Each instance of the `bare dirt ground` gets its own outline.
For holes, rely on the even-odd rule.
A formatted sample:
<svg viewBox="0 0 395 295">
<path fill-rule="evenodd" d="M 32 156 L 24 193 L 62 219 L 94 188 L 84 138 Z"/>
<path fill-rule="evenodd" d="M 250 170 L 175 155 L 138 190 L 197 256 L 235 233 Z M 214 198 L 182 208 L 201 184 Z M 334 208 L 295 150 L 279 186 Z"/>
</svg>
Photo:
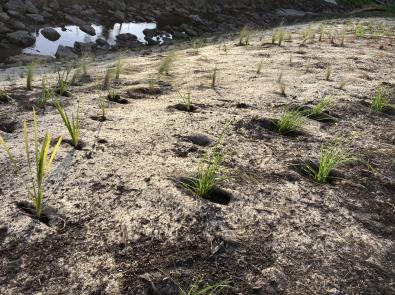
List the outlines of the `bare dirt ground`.
<svg viewBox="0 0 395 295">
<path fill-rule="evenodd" d="M 0 152 L 0 294 L 177 294 L 177 284 L 186 290 L 201 277 L 207 284 L 229 280 L 229 288 L 224 289 L 223 294 L 395 294 L 395 184 L 394 113 L 389 112 L 382 114 L 372 111 L 369 105 L 377 85 L 384 83 L 395 93 L 395 23 L 393 19 L 376 18 L 359 20 L 367 27 L 377 28 L 382 22 L 388 33 L 376 39 L 371 34 L 358 38 L 354 34 L 357 19 L 328 21 L 323 41 L 318 41 L 318 23 L 311 24 L 316 33 L 315 39 L 302 44 L 300 32 L 308 28 L 308 24 L 283 27 L 292 36 L 280 46 L 271 45 L 271 31 L 254 31 L 250 46 L 237 46 L 238 38 L 233 36 L 204 47 L 195 55 L 192 49 L 171 48 L 177 57 L 169 76 L 161 76 L 151 93 L 147 82 L 156 75 L 159 62 L 171 51 L 157 52 L 147 55 L 124 54 L 122 75 L 112 86 L 129 104 L 108 103 L 107 120 L 102 122 L 91 119 L 99 113 L 98 97 L 106 66 L 114 63 L 115 57 L 93 63 L 89 69 L 90 79 L 70 88 L 73 97 L 63 98 L 70 113 L 80 101 L 81 137 L 86 147 L 76 151 L 66 143 L 62 144 L 46 187 L 48 225 L 28 215 L 15 204 L 28 199 L 23 182 L 28 179 L 25 166 L 16 172 L 4 152 Z M 176 186 L 176 180 L 194 172 L 205 151 L 211 148 L 196 145 L 184 137 L 196 134 L 206 135 L 214 140 L 226 127 L 224 143 L 234 151 L 224 163 L 234 176 L 219 185 L 233 196 L 228 205 L 217 204 L 191 195 Z M 48 68 L 37 68 L 33 91 L 25 91 L 25 78 L 0 82 L 12 98 L 11 102 L 0 104 L 0 131 L 18 161 L 23 163 L 23 117 L 32 123 L 31 109 L 40 93 L 40 73 Z M 317 184 L 294 168 L 295 162 L 304 159 L 317 160 L 321 143 L 352 133 L 355 138 L 350 145 L 359 160 L 337 168 L 340 177 L 329 184 Z M 308 120 L 302 133 L 292 136 L 283 136 L 260 127 L 259 120 L 277 118 L 287 106 L 316 102 L 326 95 L 332 95 L 337 101 L 333 114 L 339 118 L 335 123 Z M 47 129 L 55 136 L 70 138 L 55 109 L 50 106 L 37 114 L 41 131 Z M 191 114 L 170 107 L 180 102 L 174 89 L 190 90 L 197 110 Z M 339 46 L 339 35 L 331 43 L 327 32 L 340 33 L 343 29 L 347 32 L 344 46 Z M 282 71 L 287 94 L 282 96 L 276 81 Z M 127 226 L 128 244 L 126 250 L 121 239 L 121 226 Z M 211 74 L 218 67 L 217 87 L 211 88 Z M 325 80 L 328 63 L 332 66 L 331 80 Z M 257 65 L 264 60 L 261 74 L 256 73 Z M 55 74 L 49 74 L 49 81 L 55 82 Z M 344 89 L 339 88 L 343 81 L 347 83 Z"/>
</svg>

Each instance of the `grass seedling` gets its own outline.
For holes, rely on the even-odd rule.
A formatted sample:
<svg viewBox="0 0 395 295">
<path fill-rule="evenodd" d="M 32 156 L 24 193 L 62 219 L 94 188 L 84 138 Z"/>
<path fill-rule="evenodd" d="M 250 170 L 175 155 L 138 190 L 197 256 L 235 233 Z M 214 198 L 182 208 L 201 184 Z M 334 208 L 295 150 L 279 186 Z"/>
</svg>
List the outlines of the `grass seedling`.
<svg viewBox="0 0 395 295">
<path fill-rule="evenodd" d="M 390 108 L 391 107 L 390 96 L 390 91 L 388 87 L 380 85 L 376 88 L 374 96 L 371 105 L 372 109 L 378 112 L 383 112 Z"/>
<path fill-rule="evenodd" d="M 280 72 L 277 78 L 277 83 L 280 84 L 282 83 L 283 76 L 283 72 Z"/>
<path fill-rule="evenodd" d="M 191 46 L 193 50 L 193 53 L 196 55 L 198 55 L 200 50 L 204 45 L 204 40 L 202 39 L 196 39 L 192 41 Z"/>
<path fill-rule="evenodd" d="M 69 80 L 69 76 L 71 72 L 71 68 L 69 68 L 62 72 L 61 71 L 57 71 L 57 88 L 59 95 L 63 96 L 64 95 L 65 95 L 69 88 L 71 84 Z"/>
<path fill-rule="evenodd" d="M 339 85 L 339 89 L 344 90 L 345 90 L 345 89 L 349 82 L 349 80 L 343 78 L 340 84 Z"/>
<path fill-rule="evenodd" d="M 197 173 L 194 177 L 183 182 L 181 185 L 196 195 L 203 198 L 208 197 L 220 181 L 227 179 L 223 174 L 222 164 L 226 157 L 227 152 L 224 148 L 220 146 L 224 134 L 222 134 L 215 145 L 212 150 L 208 151 L 198 165 Z"/>
<path fill-rule="evenodd" d="M 10 98 L 6 91 L 4 89 L 0 89 L 0 102 L 5 103 L 9 102 L 10 100 Z"/>
<path fill-rule="evenodd" d="M 250 44 L 250 40 L 252 33 L 250 29 L 246 26 L 244 26 L 241 30 L 239 36 L 239 45 L 242 46 L 248 46 Z"/>
<path fill-rule="evenodd" d="M 216 87 L 218 76 L 218 71 L 219 71 L 217 67 L 216 66 L 213 70 L 212 76 L 211 79 L 211 87 L 214 88 Z"/>
<path fill-rule="evenodd" d="M 71 121 L 69 117 L 61 103 L 57 100 L 54 100 L 54 104 L 58 112 L 62 119 L 64 124 L 66 127 L 68 131 L 72 141 L 72 145 L 76 148 L 78 147 L 80 130 L 79 125 L 79 108 L 77 105 L 77 110 L 76 115 L 72 114 L 71 119 Z"/>
<path fill-rule="evenodd" d="M 223 46 L 223 50 L 226 55 L 227 55 L 229 51 L 229 47 L 225 44 Z"/>
<path fill-rule="evenodd" d="M 180 288 L 179 289 L 179 294 L 182 295 L 219 295 L 223 289 L 228 287 L 228 282 L 226 281 L 210 285 L 209 284 L 204 286 L 203 281 L 202 279 L 198 279 L 187 291 L 185 291 Z"/>
<path fill-rule="evenodd" d="M 47 101 L 53 98 L 55 94 L 53 90 L 47 87 L 47 79 L 45 75 L 42 77 L 41 86 L 41 93 L 38 102 L 38 107 L 42 109 L 46 109 L 45 108 Z"/>
<path fill-rule="evenodd" d="M 343 29 L 340 34 L 340 46 L 343 47 L 344 47 L 345 43 L 345 33 L 344 29 Z"/>
<path fill-rule="evenodd" d="M 179 90 L 176 90 L 177 93 L 180 98 L 182 103 L 185 107 L 186 111 L 188 111 L 188 112 L 192 111 L 192 101 L 191 92 L 189 89 L 186 94 L 182 94 Z"/>
<path fill-rule="evenodd" d="M 307 117 L 314 118 L 320 117 L 320 116 L 334 108 L 334 107 L 336 103 L 333 97 L 329 96 L 326 96 L 323 98 L 316 104 L 309 109 L 307 111 L 303 112 Z"/>
<path fill-rule="evenodd" d="M 259 75 L 260 75 L 263 67 L 265 63 L 264 59 L 262 59 L 259 63 L 257 67 L 257 69 L 256 73 Z"/>
<path fill-rule="evenodd" d="M 355 158 L 351 155 L 340 141 L 337 141 L 333 143 L 325 144 L 321 145 L 320 154 L 319 164 L 317 168 L 315 168 L 310 165 L 305 165 L 304 169 L 316 182 L 321 183 L 326 183 L 328 180 L 332 171 L 337 167 L 342 164 L 355 160 Z"/>
<path fill-rule="evenodd" d="M 276 123 L 277 129 L 279 133 L 284 135 L 297 131 L 301 129 L 301 127 L 305 121 L 305 119 L 302 114 L 299 110 L 289 110 L 285 112 L 284 112 L 277 121 Z"/>
<path fill-rule="evenodd" d="M 27 78 L 26 83 L 26 87 L 28 90 L 32 90 L 32 85 L 34 73 L 34 64 L 32 63 L 31 62 L 28 66 Z"/>
<path fill-rule="evenodd" d="M 169 73 L 177 57 L 175 53 L 170 53 L 169 55 L 164 58 L 163 59 L 160 64 L 158 69 L 158 73 L 161 75 L 169 75 Z"/>
<path fill-rule="evenodd" d="M 103 87 L 104 89 L 108 89 L 110 88 L 112 79 L 115 73 L 114 68 L 108 67 L 107 66 L 103 82 Z"/>
<path fill-rule="evenodd" d="M 99 103 L 100 115 L 103 121 L 104 120 L 106 119 L 106 100 L 105 96 L 101 95 L 100 97 L 99 95 Z"/>
<path fill-rule="evenodd" d="M 122 71 L 122 63 L 120 59 L 119 59 L 116 64 L 115 67 L 115 79 L 118 80 L 120 79 L 120 75 Z"/>
<path fill-rule="evenodd" d="M 289 58 L 289 64 L 292 68 L 293 62 L 293 54 L 291 54 Z"/>
<path fill-rule="evenodd" d="M 355 33 L 356 37 L 361 38 L 365 37 L 366 33 L 365 28 L 362 24 L 358 23 L 355 29 Z"/>
<path fill-rule="evenodd" d="M 28 195 L 31 199 L 35 210 L 36 215 L 39 219 L 43 212 L 44 207 L 43 206 L 45 180 L 50 172 L 52 163 L 62 141 L 62 137 L 59 138 L 51 154 L 49 150 L 52 136 L 48 133 L 45 133 L 43 140 L 40 147 L 38 136 L 37 118 L 34 109 L 33 111 L 33 121 L 34 133 L 33 137 L 34 143 L 34 156 L 31 160 L 30 147 L 27 124 L 25 119 L 23 124 L 24 136 L 25 153 L 31 180 L 31 186 L 26 185 Z M 16 161 L 0 135 L 0 144 L 4 149 L 11 161 L 16 166 Z M 34 167 L 32 164 L 33 161 Z"/>
<path fill-rule="evenodd" d="M 325 79 L 326 81 L 330 81 L 332 73 L 332 66 L 329 64 L 328 64 L 325 75 Z"/>
</svg>

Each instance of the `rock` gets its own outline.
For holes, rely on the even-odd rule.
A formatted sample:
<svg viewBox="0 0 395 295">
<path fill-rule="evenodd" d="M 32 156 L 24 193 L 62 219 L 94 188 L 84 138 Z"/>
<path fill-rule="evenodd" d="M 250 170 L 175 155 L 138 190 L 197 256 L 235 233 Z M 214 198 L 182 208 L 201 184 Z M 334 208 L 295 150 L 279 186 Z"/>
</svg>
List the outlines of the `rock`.
<svg viewBox="0 0 395 295">
<path fill-rule="evenodd" d="M 1 13 L 0 14 L 0 22 L 7 22 L 10 18 L 7 13 L 3 12 Z"/>
<path fill-rule="evenodd" d="M 145 36 L 145 38 L 144 38 L 148 45 L 151 46 L 157 45 L 160 44 L 160 41 L 155 40 L 150 37 Z"/>
<path fill-rule="evenodd" d="M 19 21 L 15 21 L 12 23 L 12 27 L 16 30 L 25 30 L 27 29 L 25 24 Z"/>
<path fill-rule="evenodd" d="M 22 46 L 23 47 L 28 47 L 34 44 L 36 40 L 29 32 L 21 30 L 20 30 L 10 33 L 9 33 L 6 35 L 8 39 L 9 39 L 11 43 Z"/>
<path fill-rule="evenodd" d="M 82 26 L 86 24 L 84 21 L 75 16 L 72 16 L 67 14 L 65 17 L 66 20 L 71 24 L 79 26 Z"/>
<path fill-rule="evenodd" d="M 152 38 L 161 34 L 161 32 L 157 29 L 144 29 L 143 32 L 146 37 Z"/>
<path fill-rule="evenodd" d="M 53 0 L 49 1 L 48 7 L 58 12 L 61 10 L 61 7 L 58 1 L 56 0 Z"/>
<path fill-rule="evenodd" d="M 186 34 L 192 37 L 194 37 L 198 36 L 198 32 L 193 29 L 190 25 L 184 24 L 181 27 L 180 25 L 180 30 L 185 31 Z"/>
<path fill-rule="evenodd" d="M 79 53 L 77 54 L 82 55 L 83 53 L 87 53 L 92 51 L 92 47 L 94 43 L 93 43 L 75 42 L 74 47 L 74 52 Z"/>
<path fill-rule="evenodd" d="M 114 12 L 113 15 L 116 21 L 123 21 L 125 19 L 125 15 L 122 11 L 118 10 Z"/>
<path fill-rule="evenodd" d="M 25 8 L 28 13 L 33 14 L 38 14 L 39 12 L 39 11 L 35 6 L 30 0 L 26 0 L 25 3 Z"/>
<path fill-rule="evenodd" d="M 55 55 L 57 59 L 74 59 L 78 57 L 77 54 L 74 53 L 73 48 L 72 48 L 68 46 L 64 46 L 60 45 Z"/>
<path fill-rule="evenodd" d="M 101 46 L 109 46 L 109 43 L 105 40 L 101 38 L 100 38 L 95 41 L 96 45 Z"/>
<path fill-rule="evenodd" d="M 0 34 L 4 34 L 12 32 L 12 30 L 5 25 L 6 24 L 0 23 Z"/>
<path fill-rule="evenodd" d="M 48 27 L 44 28 L 43 28 L 40 33 L 47 39 L 51 41 L 57 41 L 61 36 L 55 29 Z"/>
<path fill-rule="evenodd" d="M 88 35 L 95 36 L 96 34 L 96 32 L 94 28 L 90 25 L 81 25 L 83 26 L 79 26 L 79 29 L 84 32 L 88 34 Z"/>
<path fill-rule="evenodd" d="M 43 16 L 39 14 L 26 14 L 26 16 L 36 23 L 44 23 L 45 20 L 44 16 Z"/>
<path fill-rule="evenodd" d="M 5 7 L 7 11 L 15 11 L 21 13 L 21 12 L 25 12 L 25 7 L 24 3 L 20 0 L 10 0 L 3 6 Z"/>
<path fill-rule="evenodd" d="M 117 36 L 116 37 L 116 43 L 118 47 L 123 48 L 135 48 L 141 45 L 140 44 L 138 41 L 138 39 L 135 35 L 128 33 L 124 33 L 126 34 L 121 34 Z"/>
</svg>

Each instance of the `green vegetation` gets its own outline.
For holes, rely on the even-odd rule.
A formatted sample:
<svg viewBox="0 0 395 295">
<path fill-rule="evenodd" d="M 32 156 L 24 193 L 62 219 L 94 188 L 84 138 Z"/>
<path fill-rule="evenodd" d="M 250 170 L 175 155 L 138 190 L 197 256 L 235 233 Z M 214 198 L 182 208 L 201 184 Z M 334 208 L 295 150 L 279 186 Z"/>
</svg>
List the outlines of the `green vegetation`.
<svg viewBox="0 0 395 295">
<path fill-rule="evenodd" d="M 216 87 L 218 76 L 218 71 L 219 71 L 217 67 L 216 66 L 213 70 L 213 72 L 211 78 L 211 87 L 214 88 Z"/>
<path fill-rule="evenodd" d="M 177 56 L 174 52 L 172 53 L 171 53 L 162 60 L 160 64 L 158 69 L 158 73 L 161 75 L 169 75 L 169 73 L 176 60 Z"/>
<path fill-rule="evenodd" d="M 106 101 L 105 96 L 101 95 L 100 97 L 99 95 L 99 103 L 100 115 L 103 120 L 107 119 L 106 118 Z"/>
<path fill-rule="evenodd" d="M 76 148 L 78 147 L 80 130 L 79 125 L 79 108 L 77 105 L 77 110 L 76 115 L 72 114 L 71 119 L 71 121 L 69 117 L 61 103 L 57 100 L 54 100 L 54 104 L 58 112 L 61 117 L 63 122 L 67 129 L 72 140 L 72 145 Z"/>
<path fill-rule="evenodd" d="M 305 165 L 304 169 L 316 182 L 321 183 L 326 183 L 328 180 L 332 171 L 337 167 L 342 164 L 347 163 L 355 159 L 348 151 L 344 146 L 344 142 L 336 141 L 333 143 L 325 144 L 321 145 L 320 154 L 319 164 L 317 168 L 315 168 L 310 165 Z"/>
<path fill-rule="evenodd" d="M 57 72 L 57 88 L 58 94 L 62 96 L 65 95 L 69 88 L 71 84 L 70 80 L 69 82 L 69 77 L 71 72 L 71 68 L 67 68 L 66 70 L 61 72 L 59 69 Z"/>
<path fill-rule="evenodd" d="M 196 39 L 192 41 L 191 46 L 193 50 L 193 53 L 196 55 L 198 55 L 200 50 L 204 45 L 205 44 L 205 40 L 203 39 Z"/>
<path fill-rule="evenodd" d="M 9 95 L 8 95 L 6 90 L 2 89 L 0 89 L 0 102 L 5 103 L 6 103 L 10 101 L 10 99 Z"/>
<path fill-rule="evenodd" d="M 387 110 L 391 107 L 390 94 L 390 90 L 389 88 L 385 86 L 379 85 L 380 86 L 376 87 L 375 93 L 371 105 L 372 109 L 378 112 L 383 112 Z"/>
<path fill-rule="evenodd" d="M 259 63 L 257 67 L 257 69 L 256 73 L 259 75 L 260 75 L 263 67 L 265 63 L 264 59 L 262 59 Z"/>
<path fill-rule="evenodd" d="M 189 89 L 186 94 L 182 94 L 179 90 L 176 90 L 176 91 L 182 102 L 182 103 L 185 107 L 186 111 L 190 112 L 191 110 L 192 112 L 192 101 L 191 92 Z"/>
<path fill-rule="evenodd" d="M 324 113 L 329 111 L 334 108 L 334 107 L 336 103 L 333 97 L 331 96 L 327 96 L 323 98 L 316 104 L 310 109 L 306 110 L 308 111 L 301 112 L 308 117 L 312 118 L 316 118 L 322 116 Z"/>
<path fill-rule="evenodd" d="M 112 82 L 113 77 L 115 74 L 114 68 L 110 67 L 107 67 L 106 70 L 103 82 L 103 88 L 105 89 L 109 89 L 111 85 L 111 80 Z"/>
<path fill-rule="evenodd" d="M 41 146 L 39 145 L 38 134 L 37 119 L 35 111 L 33 109 L 33 119 L 34 135 L 33 140 L 34 156 L 31 160 L 30 151 L 31 146 L 29 142 L 28 130 L 26 120 L 23 122 L 25 153 L 31 180 L 31 184 L 30 188 L 26 183 L 27 192 L 33 203 L 36 215 L 39 219 L 43 212 L 44 187 L 45 181 L 51 169 L 52 163 L 62 141 L 62 137 L 59 138 L 51 154 L 49 153 L 49 149 L 51 141 L 51 136 L 49 133 L 45 133 Z M 14 165 L 16 166 L 16 161 L 0 135 L 0 144 L 4 149 L 6 153 Z M 32 160 L 34 164 L 32 168 Z"/>
<path fill-rule="evenodd" d="M 219 295 L 223 289 L 228 287 L 228 281 L 226 281 L 210 285 L 211 284 L 204 284 L 202 279 L 198 279 L 187 291 L 185 291 L 180 288 L 179 289 L 179 294 L 182 295 Z"/>
<path fill-rule="evenodd" d="M 226 157 L 227 152 L 224 148 L 220 146 L 223 138 L 223 133 L 218 140 L 213 148 L 206 153 L 203 159 L 199 162 L 197 172 L 195 176 L 181 183 L 181 185 L 196 195 L 200 197 L 208 197 L 220 181 L 227 179 L 223 174 L 222 164 Z"/>
<path fill-rule="evenodd" d="M 326 81 L 330 81 L 332 73 L 332 68 L 331 64 L 328 64 L 327 67 L 325 75 L 325 79 Z"/>
<path fill-rule="evenodd" d="M 286 110 L 280 117 L 276 122 L 276 126 L 279 133 L 285 135 L 294 132 L 299 131 L 305 120 L 302 113 L 298 110 Z"/>
<path fill-rule="evenodd" d="M 120 59 L 116 62 L 115 69 L 115 79 L 118 80 L 120 79 L 120 75 L 122 71 L 123 65 L 121 60 Z"/>
<path fill-rule="evenodd" d="M 38 102 L 38 107 L 42 109 L 44 109 L 48 100 L 53 99 L 53 98 L 55 95 L 54 91 L 51 89 L 47 87 L 47 79 L 45 75 L 42 77 L 41 85 L 42 83 L 41 89 L 41 93 Z"/>
<path fill-rule="evenodd" d="M 250 44 L 250 40 L 252 33 L 252 31 L 247 27 L 249 26 L 244 26 L 241 30 L 239 36 L 239 45 L 244 46 L 246 46 Z"/>
</svg>

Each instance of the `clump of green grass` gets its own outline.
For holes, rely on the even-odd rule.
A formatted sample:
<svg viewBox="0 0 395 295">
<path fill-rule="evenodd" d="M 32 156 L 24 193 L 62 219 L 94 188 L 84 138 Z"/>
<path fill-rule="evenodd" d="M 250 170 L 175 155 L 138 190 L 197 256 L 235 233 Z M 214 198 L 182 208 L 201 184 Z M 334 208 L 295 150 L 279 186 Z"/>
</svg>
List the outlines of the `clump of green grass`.
<svg viewBox="0 0 395 295">
<path fill-rule="evenodd" d="M 344 47 L 345 43 L 345 36 L 346 38 L 345 30 L 343 29 L 340 34 L 340 46 L 343 47 Z"/>
<path fill-rule="evenodd" d="M 265 64 L 265 60 L 263 58 L 259 63 L 257 67 L 257 70 L 256 72 L 259 76 L 261 73 L 262 69 Z"/>
<path fill-rule="evenodd" d="M 228 152 L 224 148 L 220 146 L 223 137 L 223 133 L 219 139 L 216 143 L 214 147 L 206 153 L 203 159 L 199 162 L 197 171 L 195 176 L 181 183 L 182 186 L 190 191 L 197 196 L 205 198 L 209 196 L 219 182 L 226 179 L 223 172 L 222 164 L 225 159 Z"/>
<path fill-rule="evenodd" d="M 62 119 L 63 122 L 68 131 L 71 138 L 72 144 L 77 149 L 79 142 L 80 129 L 79 122 L 79 108 L 77 105 L 77 110 L 75 116 L 73 113 L 71 116 L 71 120 L 61 103 L 57 100 L 54 100 L 54 105 Z"/>
<path fill-rule="evenodd" d="M 286 110 L 280 117 L 276 122 L 276 126 L 279 133 L 285 135 L 290 133 L 295 132 L 300 130 L 305 120 L 302 113 L 298 110 Z"/>
<path fill-rule="evenodd" d="M 10 100 L 10 98 L 6 90 L 2 89 L 0 89 L 0 102 L 5 103 L 9 102 Z"/>
<path fill-rule="evenodd" d="M 182 94 L 179 90 L 176 90 L 177 93 L 181 100 L 181 101 L 185 108 L 188 112 L 192 111 L 192 101 L 191 90 L 188 90 L 186 94 Z"/>
<path fill-rule="evenodd" d="M 327 67 L 325 74 L 325 79 L 326 81 L 330 81 L 332 73 L 332 68 L 331 64 L 328 64 Z"/>
<path fill-rule="evenodd" d="M 211 76 L 211 87 L 214 88 L 215 88 L 217 84 L 218 76 L 219 69 L 216 66 L 213 70 L 213 72 Z"/>
<path fill-rule="evenodd" d="M 71 68 L 68 68 L 64 71 L 57 70 L 57 90 L 60 96 L 61 94 L 61 96 L 65 95 L 69 88 L 71 84 L 69 77 L 71 72 Z"/>
<path fill-rule="evenodd" d="M 106 100 L 105 96 L 101 95 L 100 97 L 99 95 L 99 102 L 100 116 L 102 120 L 105 120 L 106 118 Z"/>
<path fill-rule="evenodd" d="M 35 67 L 33 63 L 31 63 L 28 65 L 28 69 L 26 83 L 26 87 L 28 90 L 32 90 L 32 85 L 34 74 L 34 69 Z"/>
<path fill-rule="evenodd" d="M 42 75 L 41 88 L 41 92 L 40 96 L 38 100 L 38 107 L 44 110 L 47 103 L 48 100 L 53 99 L 53 98 L 55 95 L 54 90 L 48 87 L 47 84 L 47 79 L 45 75 L 43 77 Z"/>
<path fill-rule="evenodd" d="M 331 96 L 325 96 L 325 97 L 321 99 L 318 103 L 314 105 L 309 109 L 308 110 L 303 112 L 304 115 L 311 118 L 316 118 L 321 116 L 326 112 L 330 111 L 331 110 L 335 107 L 336 103 L 335 99 Z"/>
<path fill-rule="evenodd" d="M 273 31 L 272 34 L 272 42 L 271 42 L 273 45 L 277 43 L 278 46 L 281 46 L 285 36 L 285 32 L 283 28 L 280 25 L 280 27 Z"/>
<path fill-rule="evenodd" d="M 115 74 L 114 68 L 110 67 L 107 67 L 106 70 L 103 82 L 103 88 L 105 89 L 109 89 L 111 85 L 111 82 Z"/>
<path fill-rule="evenodd" d="M 372 109 L 378 112 L 383 112 L 387 110 L 391 107 L 390 94 L 390 90 L 389 88 L 385 86 L 379 85 L 380 86 L 376 87 L 375 93 L 371 105 Z"/>
<path fill-rule="evenodd" d="M 339 85 L 339 89 L 344 90 L 345 90 L 347 85 L 349 84 L 349 80 L 347 78 L 343 78 L 341 81 L 341 83 Z"/>
<path fill-rule="evenodd" d="M 334 141 L 336 142 L 321 145 L 320 154 L 319 164 L 317 168 L 313 167 L 310 165 L 305 165 L 304 169 L 316 182 L 321 183 L 326 183 L 328 180 L 332 171 L 337 167 L 342 164 L 355 160 L 355 157 L 352 156 L 342 142 L 338 141 Z"/>
<path fill-rule="evenodd" d="M 244 26 L 241 30 L 239 36 L 239 45 L 242 46 L 246 46 L 250 45 L 250 40 L 252 33 L 252 32 L 248 26 Z"/>
<path fill-rule="evenodd" d="M 52 136 L 48 133 L 45 134 L 41 144 L 41 148 L 38 138 L 38 134 L 37 119 L 35 111 L 33 109 L 33 121 L 34 133 L 33 137 L 34 155 L 33 159 L 31 158 L 30 151 L 30 146 L 26 119 L 23 124 L 24 134 L 25 153 L 31 180 L 31 184 L 30 187 L 26 184 L 28 195 L 31 199 L 35 210 L 36 215 L 39 219 L 43 212 L 44 206 L 43 208 L 44 193 L 45 181 L 50 172 L 52 163 L 58 150 L 62 140 L 60 136 L 51 154 L 49 150 Z M 15 159 L 0 134 L 0 144 L 3 148 L 13 164 L 17 166 Z M 31 165 L 33 161 L 34 165 Z"/>
<path fill-rule="evenodd" d="M 228 281 L 226 281 L 214 284 L 204 284 L 202 279 L 198 279 L 187 291 L 185 291 L 180 288 L 179 289 L 179 294 L 182 295 L 220 295 L 223 289 L 228 287 Z"/>
<path fill-rule="evenodd" d="M 122 71 L 123 65 L 122 61 L 121 60 L 120 58 L 116 63 L 115 66 L 115 79 L 118 80 L 120 79 L 120 75 Z"/>
<path fill-rule="evenodd" d="M 161 61 L 158 69 L 158 73 L 161 75 L 169 75 L 170 71 L 171 70 L 173 66 L 175 61 L 176 61 L 177 55 L 173 52 L 174 53 L 170 53 L 169 55 L 162 59 L 162 61 Z"/>
<path fill-rule="evenodd" d="M 366 36 L 366 32 L 365 28 L 362 24 L 358 23 L 355 28 L 355 33 L 356 37 L 361 38 L 365 37 Z"/>
<path fill-rule="evenodd" d="M 194 54 L 197 55 L 198 55 L 201 48 L 203 47 L 205 42 L 204 39 L 196 39 L 191 42 L 191 47 L 193 51 Z"/>
<path fill-rule="evenodd" d="M 311 41 L 315 39 L 315 32 L 311 25 L 309 25 L 306 29 L 302 31 L 302 42 L 304 45 L 307 41 Z"/>
</svg>

